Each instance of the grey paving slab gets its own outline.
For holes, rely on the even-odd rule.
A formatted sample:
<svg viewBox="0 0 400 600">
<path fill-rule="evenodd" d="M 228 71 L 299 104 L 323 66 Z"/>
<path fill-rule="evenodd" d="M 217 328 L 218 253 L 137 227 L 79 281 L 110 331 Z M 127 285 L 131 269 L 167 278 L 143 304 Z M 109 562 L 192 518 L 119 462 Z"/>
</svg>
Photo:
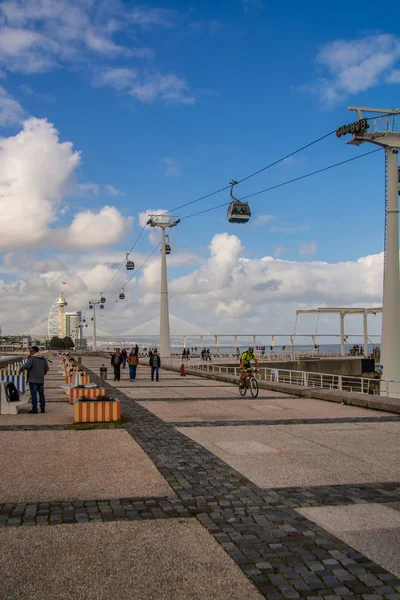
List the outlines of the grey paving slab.
<svg viewBox="0 0 400 600">
<path fill-rule="evenodd" d="M 347 457 L 367 461 L 370 465 L 384 470 L 394 465 L 396 478 L 400 478 L 400 437 L 397 432 L 400 432 L 400 422 L 392 423 L 393 427 L 392 432 L 387 430 L 387 422 L 381 429 L 381 423 L 374 423 L 372 428 L 370 423 L 361 424 L 357 427 L 335 427 L 331 429 L 328 425 L 322 425 L 321 428 L 308 425 L 289 426 L 284 430 L 293 435 L 299 436 L 303 439 L 313 442 L 320 448 L 330 448 L 333 452 L 338 450 Z"/>
<path fill-rule="evenodd" d="M 347 506 L 329 506 L 297 509 L 300 514 L 313 521 L 357 550 L 383 566 L 395 575 L 400 577 L 400 513 L 389 506 L 378 504 L 359 504 Z"/>
<path fill-rule="evenodd" d="M 33 405 L 29 404 L 20 407 L 19 413 L 16 415 L 0 415 L 0 426 L 10 425 L 46 425 L 69 424 L 73 424 L 73 406 L 67 402 L 61 402 L 47 401 L 46 406 L 46 413 L 42 414 L 28 414 Z"/>
<path fill-rule="evenodd" d="M 138 496 L 169 495 L 173 491 L 146 454 L 125 430 L 101 430 L 91 431 L 82 431 L 44 431 L 2 432 L 0 436 L 0 455 L 2 459 L 2 472 L 0 482 L 0 502 L 17 502 L 104 498 Z"/>
<path fill-rule="evenodd" d="M 308 426 L 295 425 L 285 426 L 254 426 L 177 428 L 191 439 L 199 443 L 258 485 L 265 488 L 273 487 L 331 485 L 354 483 L 369 483 L 383 481 L 396 481 L 400 479 L 400 460 L 389 460 L 379 464 L 372 451 L 373 444 L 362 458 L 350 456 L 342 452 L 339 445 L 335 448 L 308 439 L 300 433 L 302 427 L 314 428 L 318 431 L 323 427 L 322 435 L 331 426 L 315 424 Z M 249 441 L 255 441 L 265 445 L 267 449 L 264 454 L 258 451 L 252 452 Z M 386 432 L 381 433 L 380 444 L 385 444 Z M 352 433 L 356 435 L 358 431 L 350 425 Z M 227 442 L 231 445 L 221 445 Z M 340 434 L 342 430 L 334 432 Z"/>
<path fill-rule="evenodd" d="M 262 597 L 234 562 L 198 522 L 188 519 L 130 523 L 107 523 L 64 525 L 49 527 L 14 528 L 0 531 L 0 575 L 1 585 L 0 598 L 40 600 L 77 599 L 109 600 L 110 598 L 151 600 L 158 599 L 218 599 L 255 600 Z"/>
<path fill-rule="evenodd" d="M 248 400 L 214 400 L 214 399 L 199 401 L 194 404 L 192 401 L 182 402 L 178 404 L 171 402 L 141 402 L 141 404 L 164 420 L 173 422 L 184 421 L 241 420 L 284 419 L 300 419 L 308 417 L 317 418 L 339 418 L 343 417 L 351 418 L 371 417 L 371 411 L 356 407 L 349 407 L 321 401 L 297 398 L 295 402 L 291 399 L 280 398 L 268 399 L 259 398 Z M 374 411 L 376 417 L 389 415 L 384 412 Z"/>
</svg>

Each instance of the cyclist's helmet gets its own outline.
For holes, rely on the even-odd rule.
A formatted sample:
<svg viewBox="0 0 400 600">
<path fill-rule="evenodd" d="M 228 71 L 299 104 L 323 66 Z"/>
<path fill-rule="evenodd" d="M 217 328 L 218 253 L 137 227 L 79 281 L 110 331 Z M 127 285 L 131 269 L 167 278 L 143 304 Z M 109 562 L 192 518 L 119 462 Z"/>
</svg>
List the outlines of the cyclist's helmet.
<svg viewBox="0 0 400 600">
<path fill-rule="evenodd" d="M 254 355 L 254 348 L 250 347 L 249 346 L 248 353 L 250 355 Z"/>
</svg>

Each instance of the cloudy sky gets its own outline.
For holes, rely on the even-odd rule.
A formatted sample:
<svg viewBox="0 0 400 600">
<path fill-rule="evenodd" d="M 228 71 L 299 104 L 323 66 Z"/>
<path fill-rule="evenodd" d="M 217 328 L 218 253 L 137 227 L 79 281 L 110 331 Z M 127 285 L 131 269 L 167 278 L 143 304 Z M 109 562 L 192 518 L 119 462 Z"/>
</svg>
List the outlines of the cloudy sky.
<svg viewBox="0 0 400 600">
<path fill-rule="evenodd" d="M 396 6 L 391 0 L 383 12 L 360 11 L 342 0 L 328 6 L 314 0 L 290 7 L 264 0 L 232 0 L 228 3 L 161 1 L 157 3 L 111 0 L 7 0 L 0 2 L 0 323 L 4 333 L 27 333 L 45 321 L 63 282 L 70 309 L 87 312 L 88 301 L 104 293 L 108 302 L 101 318 L 101 329 L 120 334 L 157 316 L 159 309 L 160 259 L 157 232 L 144 229 L 130 256 L 141 270 L 128 284 L 126 270 L 117 268 L 140 234 L 150 212 L 171 210 L 183 220 L 171 233 L 172 254 L 168 258 L 171 313 L 211 332 L 294 332 L 295 309 L 322 306 L 376 306 L 381 303 L 384 214 L 384 159 L 382 151 L 298 182 L 257 194 L 251 198 L 252 218 L 247 225 L 229 225 L 225 205 L 200 215 L 194 214 L 229 202 L 229 191 L 223 190 L 231 178 L 239 180 L 356 118 L 347 105 L 398 107 L 400 76 L 400 40 L 392 14 Z M 249 195 L 374 149 L 346 145 L 347 139 L 331 136 L 237 186 L 238 197 Z M 323 317 L 319 323 L 319 331 L 338 331 L 337 317 Z M 316 318 L 303 316 L 296 330 L 314 333 Z M 361 331 L 361 318 L 348 319 L 351 331 Z M 380 319 L 371 317 L 371 332 L 379 332 Z M 123 285 L 127 300 L 115 302 Z M 201 197 L 205 199 L 174 210 Z"/>
</svg>

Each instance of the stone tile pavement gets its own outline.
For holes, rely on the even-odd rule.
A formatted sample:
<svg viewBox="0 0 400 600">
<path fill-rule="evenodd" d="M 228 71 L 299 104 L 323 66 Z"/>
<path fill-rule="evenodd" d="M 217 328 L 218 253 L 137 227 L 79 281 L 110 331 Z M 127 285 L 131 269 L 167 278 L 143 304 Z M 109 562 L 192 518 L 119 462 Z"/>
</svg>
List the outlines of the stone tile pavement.
<svg viewBox="0 0 400 600">
<path fill-rule="evenodd" d="M 400 505 L 399 448 L 400 423 L 381 413 L 341 406 L 315 401 L 305 406 L 298 398 L 265 390 L 259 409 L 267 424 L 256 424 L 239 399 L 235 386 L 191 377 L 182 382 L 176 374 L 162 371 L 160 384 L 151 384 L 147 367 L 140 365 L 138 381 L 108 382 L 107 389 L 121 400 L 125 431 L 76 431 L 69 424 L 42 427 L 38 419 L 35 431 L 10 431 L 10 435 L 28 436 L 25 442 L 14 442 L 14 452 L 24 457 L 30 436 L 57 435 L 47 448 L 55 447 L 68 461 L 69 434 L 82 435 L 82 446 L 76 455 L 85 456 L 84 446 L 92 433 L 109 433 L 109 442 L 104 444 L 105 451 L 126 433 L 130 440 L 115 460 L 115 488 L 108 498 L 84 497 L 84 486 L 71 498 L 31 497 L 24 491 L 25 498 L 0 497 L 0 579 L 6 582 L 0 597 L 10 598 L 10 555 L 22 557 L 12 598 L 61 598 L 66 590 L 71 598 L 105 598 L 114 597 L 167 598 L 292 598 L 363 598 L 400 598 L 400 584 L 396 554 L 397 513 Z M 133 492 L 121 498 L 118 471 L 138 473 L 133 447 L 137 456 L 149 461 L 143 471 L 142 479 L 154 467 L 170 492 L 136 492 L 138 485 L 132 485 Z M 52 579 L 41 576 L 40 558 L 45 552 L 56 553 L 61 545 L 65 551 Z M 103 455 L 91 450 L 95 486 L 103 485 L 112 470 Z M 376 537 L 386 544 L 371 543 L 359 511 L 373 510 L 368 514 L 377 515 L 382 506 Z M 171 561 L 157 563 L 159 578 L 155 587 L 148 583 L 160 543 Z M 250 470 L 268 470 L 276 480 L 256 485 Z M 98 373 L 101 358 L 88 358 L 84 364 Z M 38 561 L 29 555 L 24 563 L 25 548 L 37 548 Z M 4 425 L 0 419 L 1 436 L 18 425 Z M 330 511 L 337 510 L 335 518 L 328 512 L 302 514 L 302 510 Z M 346 523 L 357 522 L 362 529 L 346 530 Z M 74 477 L 86 476 L 75 461 Z M 205 436 L 212 435 L 213 450 L 207 449 Z M 308 469 L 303 486 L 295 478 Z M 227 415 L 219 427 L 214 427 L 220 413 Z M 35 472 L 47 478 L 49 465 Z M 246 457 L 247 467 L 231 462 Z M 197 426 L 181 428 L 188 421 L 191 426 L 194 414 Z M 80 556 L 85 556 L 85 569 L 80 568 Z M 287 470 L 297 457 L 297 469 Z M 177 418 L 176 407 L 182 404 L 182 414 Z M 364 465 L 361 456 L 372 456 Z M 132 596 L 132 589 L 139 589 L 138 596 Z M 385 563 L 382 552 L 391 557 Z M 248 415 L 254 424 L 248 426 Z"/>
</svg>

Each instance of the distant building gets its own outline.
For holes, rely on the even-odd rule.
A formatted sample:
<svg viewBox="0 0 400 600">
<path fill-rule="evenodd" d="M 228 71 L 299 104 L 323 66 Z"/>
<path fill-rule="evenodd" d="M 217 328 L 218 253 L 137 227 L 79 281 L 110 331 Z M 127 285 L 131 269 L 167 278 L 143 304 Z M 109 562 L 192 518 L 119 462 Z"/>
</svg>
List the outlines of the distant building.
<svg viewBox="0 0 400 600">
<path fill-rule="evenodd" d="M 82 337 L 82 330 L 81 326 L 82 322 L 82 314 L 80 310 L 75 312 L 66 312 L 64 316 L 65 316 L 65 335 L 73 340 L 76 347 L 81 347 Z"/>
</svg>

